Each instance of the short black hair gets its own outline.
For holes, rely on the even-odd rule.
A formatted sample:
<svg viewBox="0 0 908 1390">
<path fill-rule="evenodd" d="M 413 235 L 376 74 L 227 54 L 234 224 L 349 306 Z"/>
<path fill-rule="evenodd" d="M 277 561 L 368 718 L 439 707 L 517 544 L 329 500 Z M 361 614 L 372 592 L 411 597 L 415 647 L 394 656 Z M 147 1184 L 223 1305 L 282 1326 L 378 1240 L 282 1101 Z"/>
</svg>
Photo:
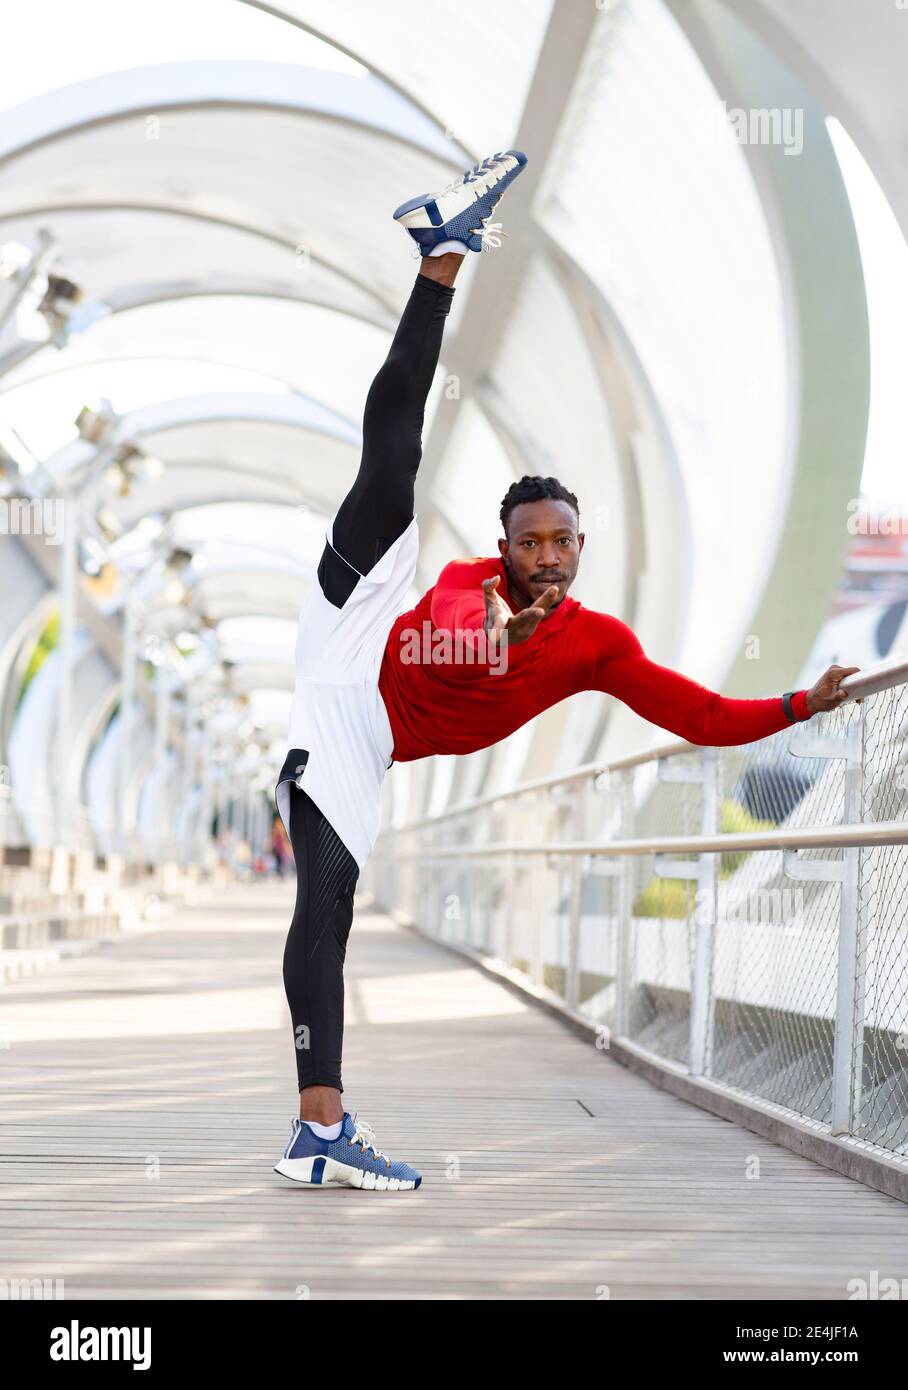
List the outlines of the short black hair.
<svg viewBox="0 0 908 1390">
<path fill-rule="evenodd" d="M 577 515 L 578 527 L 580 517 L 578 500 L 575 494 L 568 489 L 554 476 L 525 475 L 510 486 L 501 503 L 500 517 L 507 538 L 508 533 L 508 521 L 512 512 L 519 504 L 550 499 L 565 501 L 573 508 Z"/>
</svg>

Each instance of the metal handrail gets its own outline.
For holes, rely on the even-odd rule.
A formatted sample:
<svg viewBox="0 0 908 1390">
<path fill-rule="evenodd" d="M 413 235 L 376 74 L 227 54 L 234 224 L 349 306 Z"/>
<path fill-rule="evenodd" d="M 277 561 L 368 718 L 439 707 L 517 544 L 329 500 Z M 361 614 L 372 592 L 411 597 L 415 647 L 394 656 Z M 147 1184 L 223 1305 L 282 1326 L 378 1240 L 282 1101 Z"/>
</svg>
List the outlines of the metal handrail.
<svg viewBox="0 0 908 1390">
<path fill-rule="evenodd" d="M 660 758 L 698 750 L 701 746 L 683 740 L 673 739 L 609 761 L 597 761 L 583 764 L 563 774 L 551 774 L 523 783 L 512 789 L 471 799 L 432 815 L 412 821 L 401 827 L 388 827 L 387 833 L 396 833 L 403 830 L 416 830 L 452 818 L 472 813 L 485 807 L 505 802 L 546 789 L 565 786 L 610 772 L 630 768 Z"/>
<path fill-rule="evenodd" d="M 609 761 L 592 761 L 560 774 L 550 774 L 521 784 L 514 788 L 467 800 L 434 815 L 426 816 L 402 826 L 382 828 L 382 837 L 438 824 L 446 820 L 471 814 L 486 807 L 505 802 L 549 788 L 562 787 L 610 772 L 623 770 L 662 758 L 699 750 L 703 746 L 681 739 L 674 739 L 655 744 Z M 908 682 L 908 657 L 898 657 L 885 660 L 842 680 L 840 687 L 848 692 L 848 698 L 843 704 Z"/>
<path fill-rule="evenodd" d="M 777 849 L 815 849 L 908 844 L 908 821 L 887 820 L 871 824 L 859 823 L 825 827 L 807 827 L 796 830 L 775 830 L 705 836 L 686 836 L 639 838 L 604 842 L 592 841 L 543 843 L 507 842 L 416 847 L 407 851 L 410 857 L 444 858 L 485 857 L 508 854 L 523 855 L 614 857 L 652 854 L 735 852 Z"/>
<path fill-rule="evenodd" d="M 902 656 L 891 658 L 843 679 L 840 683 L 840 687 L 849 693 L 849 699 L 861 698 L 908 682 L 908 658 Z"/>
</svg>

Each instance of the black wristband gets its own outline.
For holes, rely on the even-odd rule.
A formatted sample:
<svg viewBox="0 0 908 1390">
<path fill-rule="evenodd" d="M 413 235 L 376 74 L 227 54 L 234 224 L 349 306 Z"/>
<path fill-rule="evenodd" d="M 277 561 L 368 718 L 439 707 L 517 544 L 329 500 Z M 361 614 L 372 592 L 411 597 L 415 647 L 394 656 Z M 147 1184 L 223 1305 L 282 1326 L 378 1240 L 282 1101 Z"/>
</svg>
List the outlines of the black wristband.
<svg viewBox="0 0 908 1390">
<path fill-rule="evenodd" d="M 782 695 L 783 710 L 787 719 L 791 722 L 798 722 L 794 713 L 791 701 L 791 696 L 797 692 L 791 691 Z"/>
</svg>

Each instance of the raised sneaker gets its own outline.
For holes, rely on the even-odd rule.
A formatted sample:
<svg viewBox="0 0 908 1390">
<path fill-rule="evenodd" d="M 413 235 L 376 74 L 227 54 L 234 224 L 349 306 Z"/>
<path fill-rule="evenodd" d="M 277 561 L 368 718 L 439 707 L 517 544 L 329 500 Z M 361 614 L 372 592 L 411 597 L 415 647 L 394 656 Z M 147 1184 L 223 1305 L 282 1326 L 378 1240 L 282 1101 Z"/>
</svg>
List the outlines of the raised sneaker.
<svg viewBox="0 0 908 1390">
<path fill-rule="evenodd" d="M 423 258 L 442 242 L 456 240 L 472 251 L 490 250 L 499 245 L 503 231 L 500 223 L 491 223 L 490 218 L 503 194 L 527 163 L 527 156 L 516 149 L 490 155 L 439 192 L 413 198 L 399 206 L 392 216 L 405 228 L 416 243 Z"/>
</svg>

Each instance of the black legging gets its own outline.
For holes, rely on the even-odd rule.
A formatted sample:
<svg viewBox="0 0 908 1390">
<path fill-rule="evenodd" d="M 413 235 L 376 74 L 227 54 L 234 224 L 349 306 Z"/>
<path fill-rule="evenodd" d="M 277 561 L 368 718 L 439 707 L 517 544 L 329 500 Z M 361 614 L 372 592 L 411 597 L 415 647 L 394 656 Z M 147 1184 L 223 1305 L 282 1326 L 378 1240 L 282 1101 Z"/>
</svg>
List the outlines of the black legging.
<svg viewBox="0 0 908 1390">
<path fill-rule="evenodd" d="M 367 574 L 411 522 L 414 512 L 414 485 L 421 457 L 421 439 L 425 405 L 438 361 L 444 326 L 454 291 L 419 274 L 385 361 L 371 385 L 365 406 L 362 455 L 357 477 L 334 518 L 333 548 L 348 564 L 319 565 L 319 579 L 328 599 L 340 608 L 361 574 Z M 310 797 L 290 782 L 290 836 L 297 869 L 297 899 L 284 953 L 283 978 L 293 1025 L 299 1089 L 320 1084 L 343 1091 L 341 1072 L 344 1000 L 343 965 L 353 914 L 353 896 L 359 872 L 357 863 Z"/>
<path fill-rule="evenodd" d="M 283 957 L 283 976 L 293 1027 L 299 1089 L 316 1084 L 340 1089 L 344 1007 L 343 969 L 347 940 L 353 916 L 353 895 L 359 872 L 357 863 L 308 794 L 290 783 L 290 832 L 297 873 L 297 898 Z"/>
<path fill-rule="evenodd" d="M 425 403 L 437 367 L 444 326 L 455 291 L 419 274 L 405 309 L 386 359 L 370 387 L 364 411 L 362 456 L 357 476 L 336 515 L 333 531 L 334 548 L 361 574 L 367 574 L 409 524 L 414 514 L 414 485 L 420 461 Z"/>
</svg>

